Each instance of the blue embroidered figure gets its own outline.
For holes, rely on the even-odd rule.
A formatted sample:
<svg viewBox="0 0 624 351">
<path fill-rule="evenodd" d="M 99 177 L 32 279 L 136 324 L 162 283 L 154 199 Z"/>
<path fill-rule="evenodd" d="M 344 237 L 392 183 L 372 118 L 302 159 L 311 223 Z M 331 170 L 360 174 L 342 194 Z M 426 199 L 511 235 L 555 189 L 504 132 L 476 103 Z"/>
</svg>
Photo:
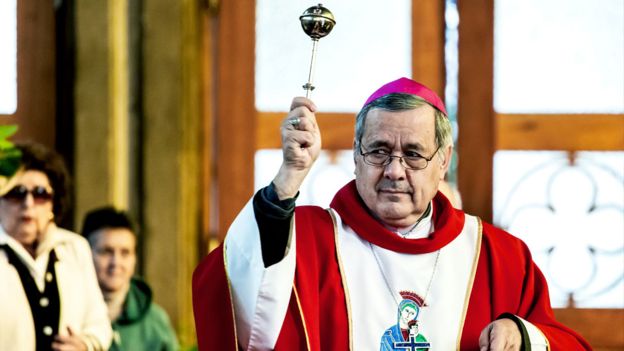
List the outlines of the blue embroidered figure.
<svg viewBox="0 0 624 351">
<path fill-rule="evenodd" d="M 419 333 L 418 322 L 418 318 L 422 304 L 422 299 L 413 292 L 401 291 L 400 294 L 404 300 L 399 303 L 397 317 L 397 323 L 386 330 L 381 339 L 380 351 L 408 350 L 409 351 L 425 351 L 430 349 L 431 345 L 424 336 Z"/>
</svg>

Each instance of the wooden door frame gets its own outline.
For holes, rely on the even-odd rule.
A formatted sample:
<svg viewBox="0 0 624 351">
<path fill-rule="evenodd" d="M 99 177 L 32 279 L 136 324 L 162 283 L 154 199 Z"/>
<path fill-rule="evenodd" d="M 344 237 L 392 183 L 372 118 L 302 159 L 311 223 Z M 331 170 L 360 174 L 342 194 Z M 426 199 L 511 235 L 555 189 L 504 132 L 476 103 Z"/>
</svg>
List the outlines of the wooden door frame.
<svg viewBox="0 0 624 351">
<path fill-rule="evenodd" d="M 216 87 L 215 85 L 216 98 L 215 129 L 217 138 L 215 164 L 216 169 L 218 222 L 217 238 L 222 242 L 231 223 L 253 193 L 254 185 L 255 131 L 256 121 L 255 92 L 255 0 L 233 0 L 220 2 L 217 30 Z"/>
</svg>

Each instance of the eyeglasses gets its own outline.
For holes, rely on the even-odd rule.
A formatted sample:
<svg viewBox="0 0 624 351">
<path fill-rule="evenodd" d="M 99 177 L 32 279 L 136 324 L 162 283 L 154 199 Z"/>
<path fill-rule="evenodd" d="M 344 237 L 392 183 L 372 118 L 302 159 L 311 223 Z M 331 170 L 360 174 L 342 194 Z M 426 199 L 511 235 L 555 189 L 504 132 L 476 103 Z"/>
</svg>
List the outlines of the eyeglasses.
<svg viewBox="0 0 624 351">
<path fill-rule="evenodd" d="M 31 190 L 22 185 L 20 185 L 13 188 L 1 197 L 4 199 L 16 203 L 24 201 L 28 195 L 28 194 L 32 195 L 33 199 L 36 204 L 42 204 L 52 200 L 54 194 L 43 186 L 36 186 Z"/>
<path fill-rule="evenodd" d="M 383 150 L 375 150 L 368 152 L 363 152 L 360 145 L 360 152 L 366 164 L 379 167 L 384 167 L 390 164 L 394 158 L 398 158 L 402 166 L 407 169 L 414 170 L 421 170 L 426 168 L 437 152 L 440 148 L 439 145 L 429 159 L 415 152 L 409 152 L 401 156 L 392 155 Z"/>
</svg>

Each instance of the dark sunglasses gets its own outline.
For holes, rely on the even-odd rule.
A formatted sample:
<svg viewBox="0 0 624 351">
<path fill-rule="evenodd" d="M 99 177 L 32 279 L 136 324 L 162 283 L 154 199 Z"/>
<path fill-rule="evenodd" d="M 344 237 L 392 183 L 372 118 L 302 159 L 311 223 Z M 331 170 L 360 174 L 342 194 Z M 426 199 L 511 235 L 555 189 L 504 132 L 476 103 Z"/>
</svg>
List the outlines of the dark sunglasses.
<svg viewBox="0 0 624 351">
<path fill-rule="evenodd" d="M 31 194 L 35 203 L 44 203 L 50 201 L 53 197 L 53 193 L 49 191 L 43 186 L 37 186 L 30 190 L 22 185 L 20 185 L 13 188 L 2 196 L 3 199 L 14 202 L 23 202 L 26 198 L 28 194 Z"/>
</svg>

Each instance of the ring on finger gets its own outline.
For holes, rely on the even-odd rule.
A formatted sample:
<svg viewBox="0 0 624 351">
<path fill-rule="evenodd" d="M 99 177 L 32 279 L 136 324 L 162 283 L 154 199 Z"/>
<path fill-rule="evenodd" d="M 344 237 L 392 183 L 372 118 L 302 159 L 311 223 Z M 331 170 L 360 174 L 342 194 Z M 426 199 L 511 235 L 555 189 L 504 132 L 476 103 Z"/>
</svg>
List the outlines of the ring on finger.
<svg viewBox="0 0 624 351">
<path fill-rule="evenodd" d="M 295 128 L 298 128 L 299 125 L 301 121 L 302 120 L 298 117 L 293 117 L 295 118 L 290 118 L 287 122 Z"/>
</svg>

